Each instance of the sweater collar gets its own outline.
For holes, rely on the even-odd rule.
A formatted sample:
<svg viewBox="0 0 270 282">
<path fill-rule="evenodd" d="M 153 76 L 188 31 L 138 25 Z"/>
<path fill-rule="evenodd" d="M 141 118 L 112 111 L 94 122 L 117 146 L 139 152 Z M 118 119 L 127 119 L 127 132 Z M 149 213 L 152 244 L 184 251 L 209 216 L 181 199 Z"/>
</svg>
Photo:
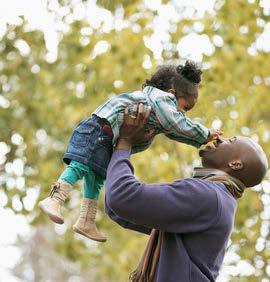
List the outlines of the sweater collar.
<svg viewBox="0 0 270 282">
<path fill-rule="evenodd" d="M 244 183 L 238 179 L 234 177 L 231 176 L 222 170 L 197 167 L 198 168 L 194 168 L 193 177 L 196 178 L 206 179 L 210 181 L 216 182 L 223 183 L 232 195 L 233 197 L 237 199 L 241 197 L 246 187 Z"/>
<path fill-rule="evenodd" d="M 205 178 L 213 176 L 230 176 L 227 173 L 221 170 L 208 168 L 199 167 L 195 167 L 193 173 L 193 178 Z"/>
</svg>

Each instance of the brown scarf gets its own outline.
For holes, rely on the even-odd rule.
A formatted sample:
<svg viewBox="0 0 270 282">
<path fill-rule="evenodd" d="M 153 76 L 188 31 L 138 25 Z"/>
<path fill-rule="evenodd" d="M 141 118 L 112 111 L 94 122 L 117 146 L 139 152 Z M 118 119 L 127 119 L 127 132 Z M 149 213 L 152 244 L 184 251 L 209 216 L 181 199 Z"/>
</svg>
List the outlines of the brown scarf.
<svg viewBox="0 0 270 282">
<path fill-rule="evenodd" d="M 131 273 L 129 279 L 130 282 L 151 282 L 153 281 L 160 254 L 161 245 L 162 237 L 162 231 L 154 229 L 151 232 L 150 237 L 147 244 L 142 257 L 138 266 L 136 270 Z M 193 177 L 196 178 L 206 179 L 210 181 L 216 182 L 223 183 L 235 199 L 237 199 L 241 197 L 246 187 L 241 181 L 235 178 L 220 170 L 212 169 L 198 168 L 194 169 Z"/>
<path fill-rule="evenodd" d="M 154 229 L 151 232 L 150 237 L 147 244 L 142 257 L 136 270 L 131 273 L 129 279 L 130 282 L 149 282 L 153 281 L 156 268 L 159 259 L 161 244 L 161 240 L 162 232 L 158 230 Z"/>
<path fill-rule="evenodd" d="M 246 187 L 244 183 L 243 183 L 238 179 L 234 177 L 231 176 L 225 172 L 221 170 L 213 169 L 199 168 L 195 168 L 193 174 L 193 178 L 197 178 L 206 179 L 210 181 L 216 182 L 223 183 L 235 199 L 237 199 L 241 198 L 244 191 Z"/>
</svg>

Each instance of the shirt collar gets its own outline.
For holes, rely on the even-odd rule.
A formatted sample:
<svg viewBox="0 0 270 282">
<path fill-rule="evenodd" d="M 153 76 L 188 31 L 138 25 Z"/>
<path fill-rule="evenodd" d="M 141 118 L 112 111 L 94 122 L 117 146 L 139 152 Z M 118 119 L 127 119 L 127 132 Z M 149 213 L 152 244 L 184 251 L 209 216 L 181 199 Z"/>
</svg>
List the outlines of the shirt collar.
<svg viewBox="0 0 270 282">
<path fill-rule="evenodd" d="M 159 89 L 152 86 L 147 86 L 145 87 L 144 87 L 142 92 L 149 95 L 151 94 L 151 96 L 160 97 L 168 96 L 175 101 L 176 101 L 175 95 L 173 95 L 173 94 Z"/>
</svg>

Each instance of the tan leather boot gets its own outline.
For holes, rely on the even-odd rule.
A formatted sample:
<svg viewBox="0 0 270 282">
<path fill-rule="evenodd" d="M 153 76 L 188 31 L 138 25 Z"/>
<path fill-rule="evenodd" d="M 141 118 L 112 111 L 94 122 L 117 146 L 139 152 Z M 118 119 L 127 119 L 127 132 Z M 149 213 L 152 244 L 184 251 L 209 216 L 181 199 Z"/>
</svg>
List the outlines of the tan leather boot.
<svg viewBox="0 0 270 282">
<path fill-rule="evenodd" d="M 96 226 L 95 222 L 97 211 L 97 209 L 98 205 L 97 200 L 85 198 L 83 198 L 81 204 L 81 208 L 79 217 L 76 222 L 73 226 L 73 230 L 78 233 L 90 239 L 101 242 L 105 242 L 107 239 L 104 235 L 100 233 Z"/>
<path fill-rule="evenodd" d="M 48 215 L 50 219 L 56 223 L 60 224 L 64 224 L 64 219 L 61 213 L 61 207 L 68 196 L 70 191 L 71 191 L 72 187 L 70 184 L 64 181 L 60 180 L 60 181 L 53 183 L 52 187 L 49 195 L 50 196 L 39 202 L 38 206 L 44 213 Z"/>
</svg>

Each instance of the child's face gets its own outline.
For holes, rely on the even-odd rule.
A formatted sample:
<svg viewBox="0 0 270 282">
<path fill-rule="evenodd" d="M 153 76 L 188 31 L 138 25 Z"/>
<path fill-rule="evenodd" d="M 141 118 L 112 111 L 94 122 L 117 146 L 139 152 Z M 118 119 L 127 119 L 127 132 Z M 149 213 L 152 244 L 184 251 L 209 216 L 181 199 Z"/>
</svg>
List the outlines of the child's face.
<svg viewBox="0 0 270 282">
<path fill-rule="evenodd" d="M 197 96 L 191 95 L 193 96 L 183 97 L 179 97 L 177 100 L 177 110 L 180 112 L 185 113 L 190 110 L 194 107 L 197 101 Z"/>
</svg>

